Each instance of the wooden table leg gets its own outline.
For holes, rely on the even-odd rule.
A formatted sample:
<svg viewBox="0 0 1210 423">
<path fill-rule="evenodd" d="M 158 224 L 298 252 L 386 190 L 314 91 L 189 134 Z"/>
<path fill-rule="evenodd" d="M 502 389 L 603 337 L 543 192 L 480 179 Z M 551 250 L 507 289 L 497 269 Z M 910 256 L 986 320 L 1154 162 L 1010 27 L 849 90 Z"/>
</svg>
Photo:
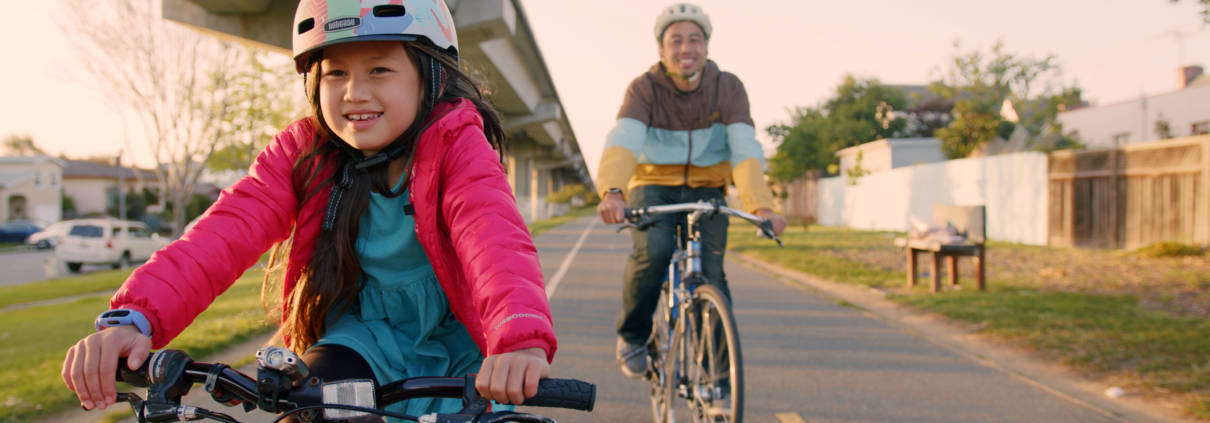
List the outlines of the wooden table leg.
<svg viewBox="0 0 1210 423">
<path fill-rule="evenodd" d="M 931 274 L 931 292 L 936 293 L 941 290 L 941 280 L 940 276 L 941 264 L 941 255 L 936 252 L 931 252 L 931 266 L 930 270 Z"/>
<path fill-rule="evenodd" d="M 947 255 L 946 258 L 947 260 L 950 283 L 955 286 L 958 285 L 958 274 L 957 261 L 956 256 L 952 255 Z"/>
<path fill-rule="evenodd" d="M 979 245 L 977 249 L 977 253 L 974 258 L 975 262 L 975 267 L 977 287 L 980 291 L 986 291 L 985 274 L 985 250 L 983 245 Z"/>
<path fill-rule="evenodd" d="M 907 284 L 908 288 L 912 288 L 916 285 L 917 277 L 916 255 L 914 249 L 910 247 L 905 248 L 906 253 L 907 267 Z"/>
</svg>

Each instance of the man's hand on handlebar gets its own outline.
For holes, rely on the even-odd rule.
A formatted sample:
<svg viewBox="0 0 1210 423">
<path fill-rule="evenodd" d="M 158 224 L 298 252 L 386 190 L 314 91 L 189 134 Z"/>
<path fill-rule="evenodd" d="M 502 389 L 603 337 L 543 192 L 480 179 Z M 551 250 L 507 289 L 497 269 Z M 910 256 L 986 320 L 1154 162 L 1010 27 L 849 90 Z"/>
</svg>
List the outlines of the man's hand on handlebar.
<svg viewBox="0 0 1210 423">
<path fill-rule="evenodd" d="M 623 214 L 626 204 L 622 197 L 622 193 L 610 192 L 605 194 L 597 208 L 598 213 L 603 221 L 608 224 L 619 224 L 624 222 L 624 216 Z"/>
<path fill-rule="evenodd" d="M 761 208 L 756 210 L 754 214 L 769 221 L 772 225 L 774 235 L 780 235 L 784 230 L 787 225 L 787 219 L 767 208 Z"/>
<path fill-rule="evenodd" d="M 88 409 L 105 408 L 115 402 L 116 392 L 114 376 L 119 357 L 128 357 L 127 366 L 132 370 L 137 369 L 148 357 L 151 347 L 150 338 L 141 334 L 135 327 L 127 325 L 111 327 L 89 335 L 68 349 L 60 375 L 68 388 L 76 392 L 83 406 Z"/>
<path fill-rule="evenodd" d="M 483 398 L 505 404 L 520 404 L 527 398 L 535 396 L 538 391 L 539 380 L 549 376 L 550 366 L 546 359 L 546 352 L 540 348 L 528 348 L 486 357 L 475 380 L 475 388 Z"/>
</svg>

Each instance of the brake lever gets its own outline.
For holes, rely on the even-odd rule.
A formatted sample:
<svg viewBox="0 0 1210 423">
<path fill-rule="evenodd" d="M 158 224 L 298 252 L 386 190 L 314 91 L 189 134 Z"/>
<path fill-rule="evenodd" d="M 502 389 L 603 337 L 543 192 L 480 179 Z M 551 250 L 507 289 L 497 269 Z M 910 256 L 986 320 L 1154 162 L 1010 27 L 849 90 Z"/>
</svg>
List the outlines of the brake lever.
<svg viewBox="0 0 1210 423">
<path fill-rule="evenodd" d="M 765 238 L 771 239 L 777 242 L 780 247 L 784 248 L 784 245 L 781 239 L 774 233 L 772 229 L 772 225 L 771 221 L 765 220 L 758 226 L 759 230 L 758 232 L 758 236 Z"/>
</svg>

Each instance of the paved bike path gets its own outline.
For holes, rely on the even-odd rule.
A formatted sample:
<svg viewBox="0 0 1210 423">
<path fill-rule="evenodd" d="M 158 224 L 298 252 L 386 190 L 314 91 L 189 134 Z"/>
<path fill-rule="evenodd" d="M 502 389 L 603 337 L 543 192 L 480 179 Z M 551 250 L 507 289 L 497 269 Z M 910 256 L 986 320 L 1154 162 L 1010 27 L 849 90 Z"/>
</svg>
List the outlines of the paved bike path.
<svg viewBox="0 0 1210 423">
<path fill-rule="evenodd" d="M 962 349 L 929 339 L 932 334 L 879 316 L 797 283 L 787 282 L 732 259 L 725 265 L 736 308 L 746 375 L 746 422 L 1093 422 L 1158 421 L 1130 410 L 1114 409 L 1083 401 L 1045 384 L 1000 367 Z M 535 238 L 547 282 L 562 266 L 567 268 L 551 299 L 560 347 L 553 370 L 556 376 L 586 379 L 598 385 L 597 409 L 591 414 L 550 410 L 545 413 L 563 422 L 651 422 L 649 389 L 646 382 L 625 379 L 614 364 L 614 320 L 620 308 L 620 284 L 630 243 L 628 234 L 616 234 L 614 225 L 605 225 L 590 215 L 544 233 Z M 570 261 L 566 258 L 578 242 L 581 246 Z"/>
</svg>

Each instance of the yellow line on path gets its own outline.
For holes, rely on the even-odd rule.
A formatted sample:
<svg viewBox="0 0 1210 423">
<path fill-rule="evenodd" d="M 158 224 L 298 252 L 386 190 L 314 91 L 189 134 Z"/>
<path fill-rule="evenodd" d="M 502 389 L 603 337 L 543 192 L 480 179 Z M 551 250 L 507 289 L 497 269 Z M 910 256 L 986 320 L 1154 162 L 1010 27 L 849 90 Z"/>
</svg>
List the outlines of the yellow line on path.
<svg viewBox="0 0 1210 423">
<path fill-rule="evenodd" d="M 782 423 L 805 423 L 805 420 L 797 413 L 790 412 L 788 413 L 778 413 L 774 416 Z"/>
</svg>

